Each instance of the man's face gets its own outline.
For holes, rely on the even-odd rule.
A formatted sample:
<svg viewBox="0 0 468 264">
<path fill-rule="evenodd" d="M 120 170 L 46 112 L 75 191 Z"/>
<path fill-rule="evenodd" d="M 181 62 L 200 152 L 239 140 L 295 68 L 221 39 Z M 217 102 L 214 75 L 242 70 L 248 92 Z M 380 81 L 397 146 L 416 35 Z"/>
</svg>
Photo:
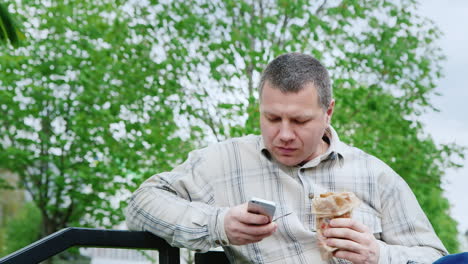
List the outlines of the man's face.
<svg viewBox="0 0 468 264">
<path fill-rule="evenodd" d="M 261 96 L 260 113 L 261 132 L 264 140 L 265 146 L 277 161 L 288 166 L 294 166 L 309 161 L 323 153 L 322 138 L 325 130 L 328 126 L 333 112 L 334 103 L 333 99 L 327 111 L 320 107 L 317 91 L 313 84 L 306 84 L 302 90 L 297 93 L 284 93 L 277 89 L 272 87 L 268 81 L 265 82 Z"/>
</svg>

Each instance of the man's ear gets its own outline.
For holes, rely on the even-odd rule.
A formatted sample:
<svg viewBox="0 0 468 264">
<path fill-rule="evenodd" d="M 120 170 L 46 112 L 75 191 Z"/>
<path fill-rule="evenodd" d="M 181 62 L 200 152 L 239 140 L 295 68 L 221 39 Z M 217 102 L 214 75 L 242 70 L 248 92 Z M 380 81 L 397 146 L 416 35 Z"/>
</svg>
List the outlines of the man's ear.
<svg viewBox="0 0 468 264">
<path fill-rule="evenodd" d="M 330 124 L 332 116 L 333 116 L 334 108 L 335 104 L 335 100 L 333 99 L 332 99 L 326 112 L 327 116 L 326 119 L 328 124 Z"/>
</svg>

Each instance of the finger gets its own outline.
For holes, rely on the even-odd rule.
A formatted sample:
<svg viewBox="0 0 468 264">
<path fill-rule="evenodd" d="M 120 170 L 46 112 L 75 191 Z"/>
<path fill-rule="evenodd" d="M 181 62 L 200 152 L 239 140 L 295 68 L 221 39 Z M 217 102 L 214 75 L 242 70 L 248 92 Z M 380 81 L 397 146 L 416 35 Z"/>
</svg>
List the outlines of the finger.
<svg viewBox="0 0 468 264">
<path fill-rule="evenodd" d="M 333 253 L 333 256 L 339 258 L 348 260 L 352 262 L 353 263 L 363 263 L 363 259 L 361 255 L 357 253 L 349 251 L 343 250 L 338 250 Z"/>
<path fill-rule="evenodd" d="M 263 226 L 255 225 L 247 225 L 239 222 L 236 224 L 230 225 L 228 228 L 230 234 L 234 235 L 239 234 L 237 235 L 242 235 L 255 237 L 262 238 L 269 236 L 275 232 L 277 228 L 277 224 L 275 223 L 271 223 L 267 225 L 261 225 Z"/>
<path fill-rule="evenodd" d="M 264 225 L 270 223 L 270 221 L 269 217 L 260 214 L 256 214 L 245 211 L 244 213 L 239 214 L 238 219 L 240 222 L 251 225 Z"/>
<path fill-rule="evenodd" d="M 260 214 L 256 214 L 248 212 L 247 209 L 247 203 L 246 203 L 235 207 L 230 210 L 231 214 L 231 217 L 235 219 L 237 221 L 245 224 L 249 224 L 262 225 L 267 224 L 270 222 L 268 217 Z"/>
<path fill-rule="evenodd" d="M 239 225 L 238 228 L 233 229 L 233 231 L 231 239 L 230 238 L 231 243 L 236 244 L 241 244 L 241 245 L 245 244 L 258 242 L 267 237 L 271 235 L 276 231 L 276 224 L 272 222 L 273 229 L 272 231 L 266 232 L 258 231 L 258 229 L 262 229 L 264 227 L 254 226 L 250 226 L 250 227 L 243 225 Z"/>
<path fill-rule="evenodd" d="M 363 250 L 363 246 L 357 242 L 345 239 L 329 238 L 327 240 L 326 238 L 326 243 L 328 246 L 338 248 L 338 249 L 356 253 L 360 254 Z"/>
<path fill-rule="evenodd" d="M 232 243 L 232 244 L 237 245 L 243 245 L 252 243 L 256 243 L 262 241 L 264 237 L 260 237 L 250 236 L 243 234 L 239 234 L 235 239 L 236 243 Z"/>
<path fill-rule="evenodd" d="M 335 218 L 330 221 L 330 226 L 332 227 L 345 228 L 349 228 L 362 233 L 368 232 L 369 228 L 363 224 L 353 219 L 349 218 Z"/>
<path fill-rule="evenodd" d="M 252 235 L 244 233 L 241 233 L 239 236 L 251 242 L 255 242 L 260 241 L 269 236 L 270 235 Z"/>
<path fill-rule="evenodd" d="M 255 236 L 268 236 L 272 234 L 276 231 L 277 227 L 277 224 L 272 222 L 266 225 L 243 225 L 243 227 L 239 229 L 239 232 L 250 235 Z"/>
<path fill-rule="evenodd" d="M 253 236 L 242 233 L 235 233 L 228 237 L 228 238 L 231 244 L 236 245 L 241 245 L 258 242 L 262 240 L 263 238 L 264 237 Z"/>
<path fill-rule="evenodd" d="M 334 228 L 329 228 L 323 231 L 323 235 L 328 238 L 339 238 L 351 240 L 356 242 L 360 242 L 364 240 L 364 234 L 349 228 L 338 228 L 332 227 Z"/>
</svg>

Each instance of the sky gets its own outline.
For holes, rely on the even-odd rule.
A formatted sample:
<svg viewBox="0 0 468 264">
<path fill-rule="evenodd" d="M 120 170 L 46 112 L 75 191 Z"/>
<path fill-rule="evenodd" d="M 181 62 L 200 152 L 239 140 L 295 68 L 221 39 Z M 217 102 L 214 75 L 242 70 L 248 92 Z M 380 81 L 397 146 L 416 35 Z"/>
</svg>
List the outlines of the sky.
<svg viewBox="0 0 468 264">
<path fill-rule="evenodd" d="M 427 113 L 421 118 L 426 127 L 426 131 L 431 134 L 437 143 L 448 143 L 453 142 L 462 145 L 468 146 L 468 113 L 467 109 L 468 89 L 468 0 L 421 0 L 419 13 L 433 20 L 444 34 L 438 44 L 443 50 L 448 59 L 443 63 L 445 77 L 439 80 L 436 91 L 443 95 L 439 97 L 434 97 L 432 101 L 435 107 L 439 109 L 440 113 Z M 443 187 L 452 207 L 451 212 L 452 217 L 459 223 L 458 228 L 460 232 L 465 233 L 468 229 L 468 207 L 467 203 L 468 197 L 467 193 L 468 185 L 468 152 L 467 159 L 459 161 L 464 165 L 464 169 L 448 170 L 443 180 Z"/>
</svg>

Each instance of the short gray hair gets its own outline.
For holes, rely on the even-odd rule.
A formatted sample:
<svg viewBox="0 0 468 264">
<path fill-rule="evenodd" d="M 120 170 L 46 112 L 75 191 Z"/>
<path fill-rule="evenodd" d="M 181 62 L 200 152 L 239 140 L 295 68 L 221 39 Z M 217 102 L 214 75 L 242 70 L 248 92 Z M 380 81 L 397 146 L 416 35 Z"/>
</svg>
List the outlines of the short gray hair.
<svg viewBox="0 0 468 264">
<path fill-rule="evenodd" d="M 316 87 L 318 95 L 319 102 L 322 108 L 326 110 L 328 108 L 332 98 L 332 90 L 330 82 L 330 78 L 327 69 L 316 59 L 308 55 L 300 53 L 287 53 L 279 56 L 269 63 L 262 74 L 259 86 L 259 95 L 261 99 L 263 88 L 267 81 L 275 88 L 280 90 L 285 93 L 296 93 L 302 90 L 306 84 L 311 83 Z"/>
</svg>

